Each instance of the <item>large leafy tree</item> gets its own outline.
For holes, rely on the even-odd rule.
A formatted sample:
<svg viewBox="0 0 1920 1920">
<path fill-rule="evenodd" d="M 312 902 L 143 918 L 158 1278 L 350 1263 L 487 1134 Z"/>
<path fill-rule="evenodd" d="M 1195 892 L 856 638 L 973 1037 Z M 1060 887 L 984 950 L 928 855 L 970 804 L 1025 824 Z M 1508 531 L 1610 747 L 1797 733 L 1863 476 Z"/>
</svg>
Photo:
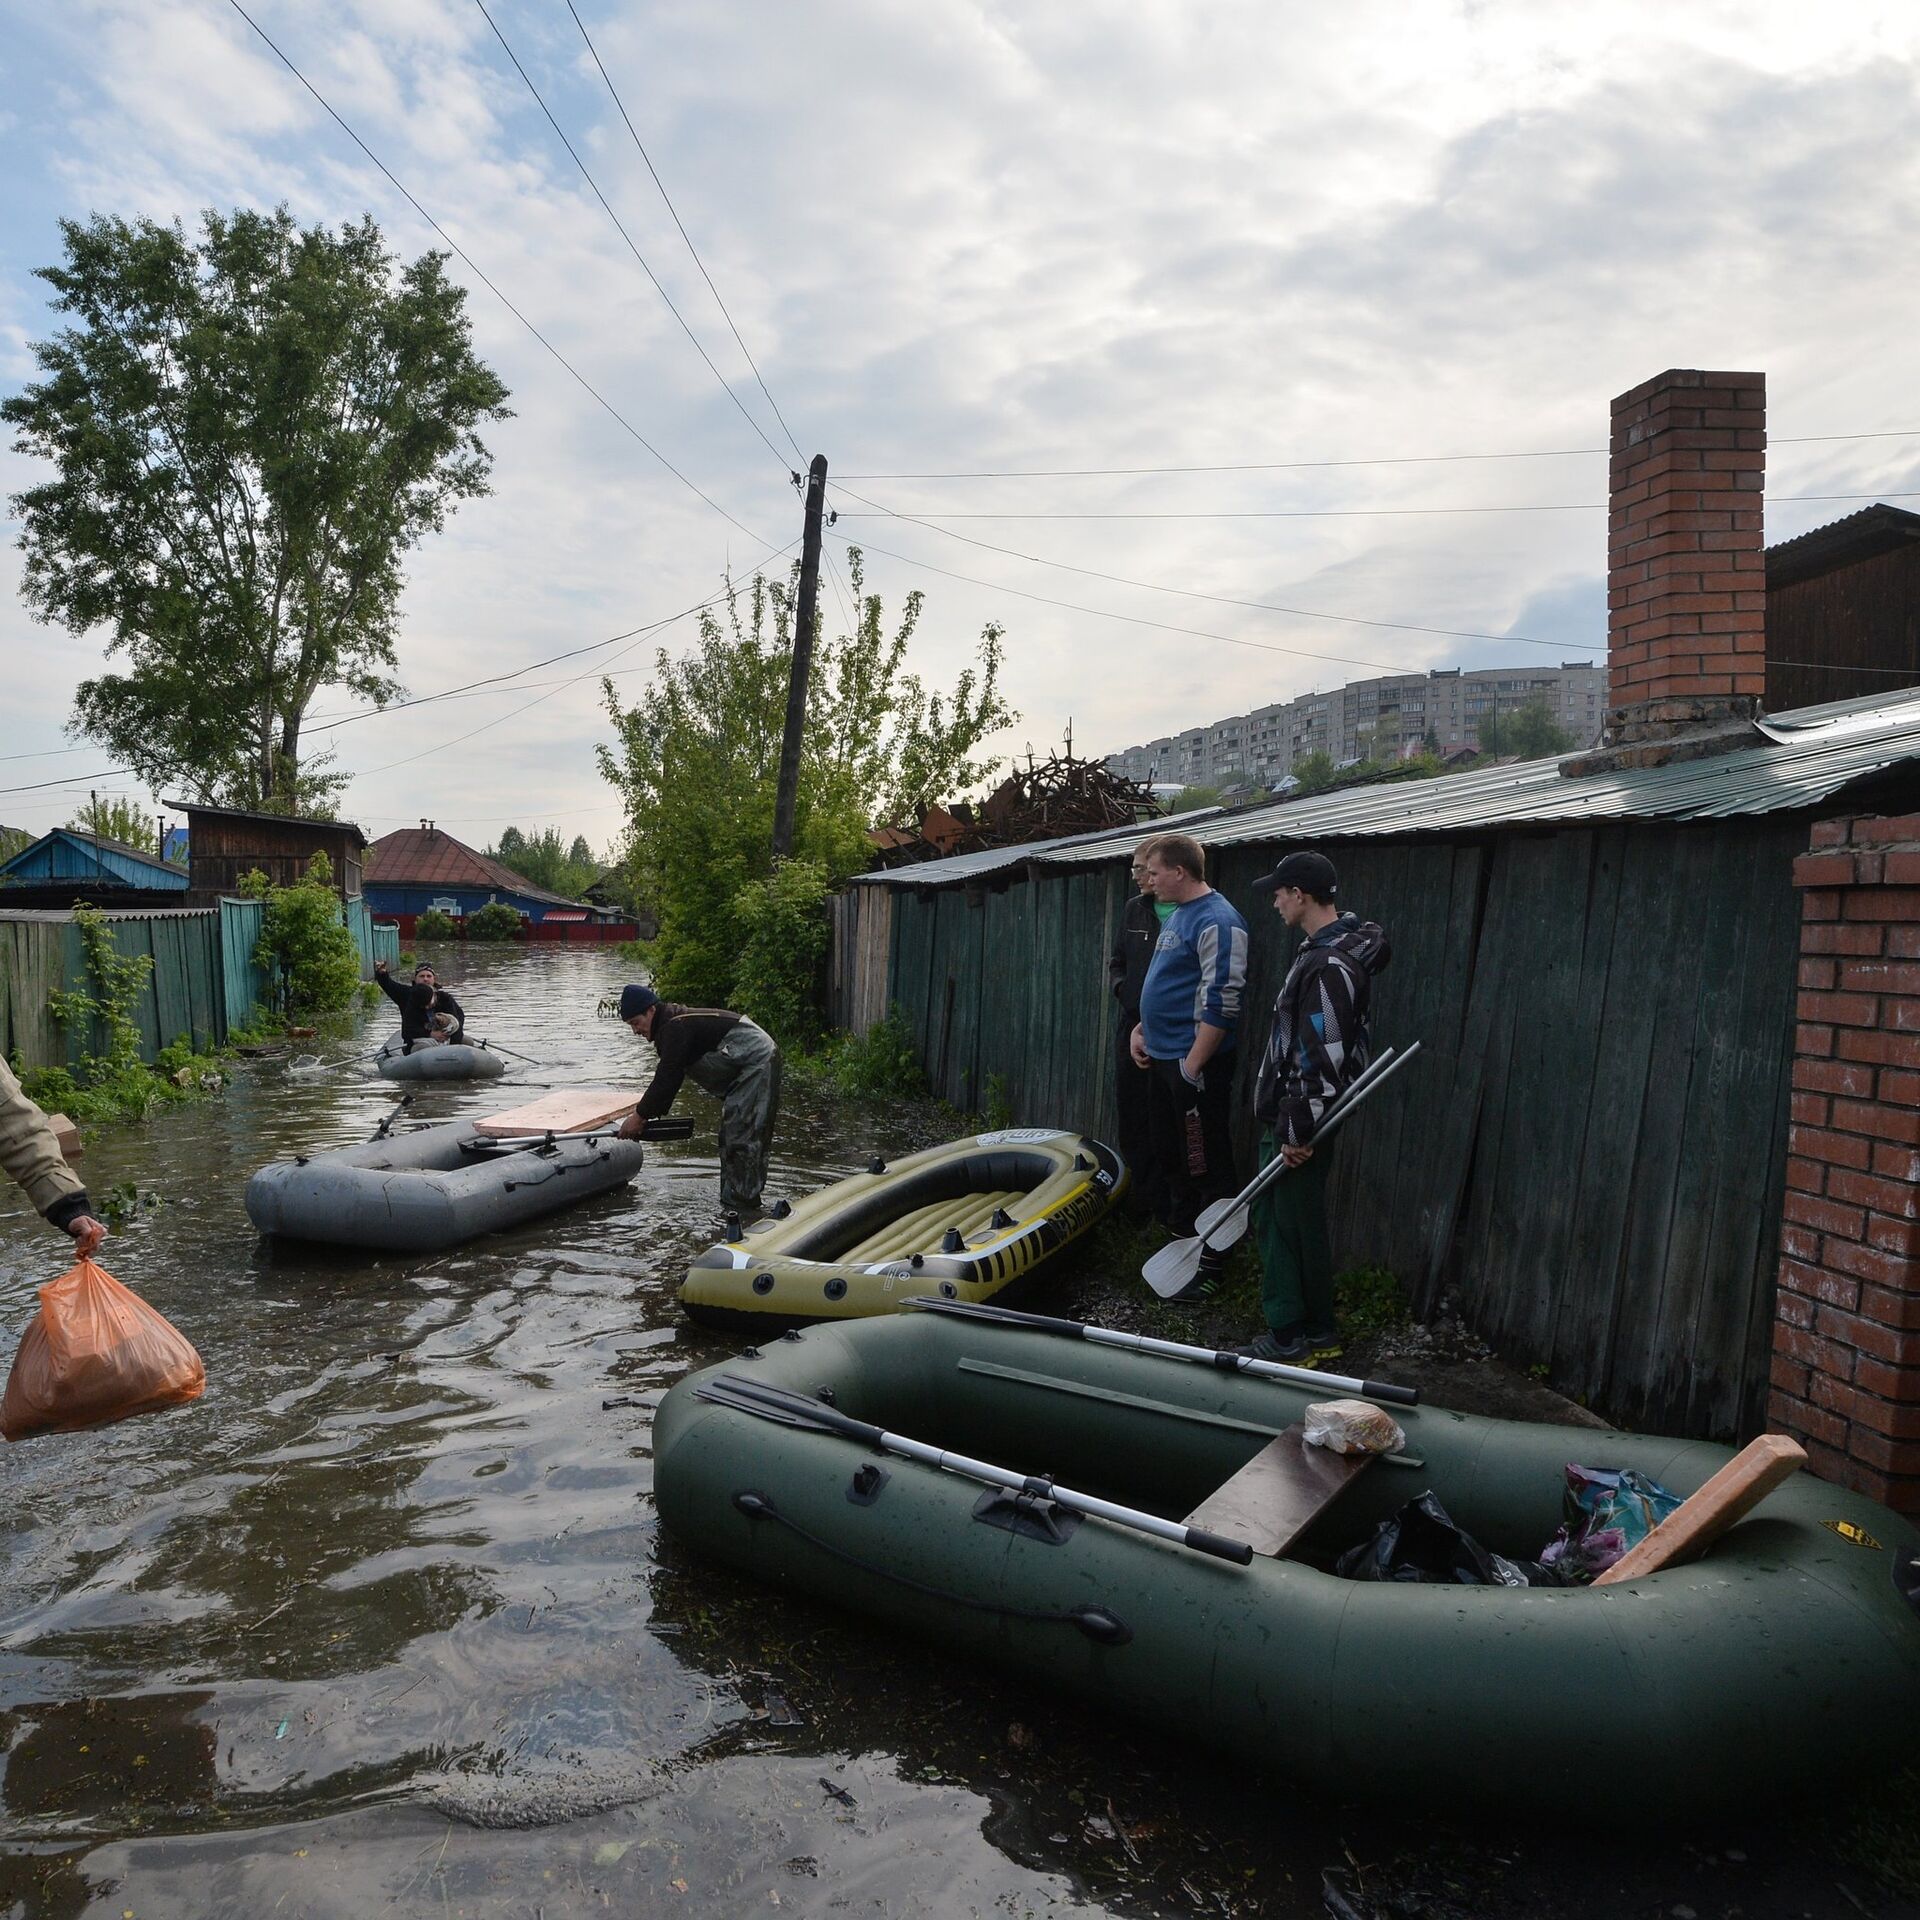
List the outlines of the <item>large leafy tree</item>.
<svg viewBox="0 0 1920 1920">
<path fill-rule="evenodd" d="M 108 651 L 127 667 L 81 684 L 71 731 L 98 741 L 158 790 L 184 784 L 205 801 L 284 810 L 319 804 L 345 777 L 302 768 L 302 724 L 316 693 L 337 687 L 381 704 L 396 695 L 394 638 L 404 556 L 462 500 L 486 493 L 490 459 L 479 424 L 505 417 L 506 387 L 473 353 L 463 290 L 448 280 L 439 253 L 400 266 L 372 220 L 301 230 L 286 209 L 205 214 L 198 238 L 149 220 L 63 221 L 64 262 L 40 271 L 71 324 L 33 349 L 43 378 L 0 404 L 18 450 L 53 462 L 56 476 L 14 497 L 26 560 L 23 593 L 38 618 L 83 633 L 105 628 Z"/>
<path fill-rule="evenodd" d="M 516 874 L 542 888 L 576 898 L 593 881 L 599 866 L 584 836 L 576 836 L 570 846 L 551 825 L 542 832 L 526 832 L 509 825 L 489 854 Z"/>
<path fill-rule="evenodd" d="M 655 975 L 675 995 L 725 1005 L 758 905 L 751 892 L 769 880 L 775 792 L 787 696 L 795 602 L 793 582 L 758 576 L 717 610 L 702 614 L 698 644 L 681 658 L 662 652 L 635 706 L 623 709 L 610 681 L 604 696 L 617 733 L 614 747 L 599 749 L 603 773 L 621 790 L 627 813 L 626 867 L 635 894 L 659 915 Z M 796 808 L 794 856 L 832 886 L 868 864 L 867 831 L 877 821 L 908 817 L 922 801 L 953 798 L 982 781 L 991 766 L 977 751 L 985 739 L 1017 718 L 1000 693 L 1001 629 L 989 624 L 982 633 L 977 658 L 946 692 L 929 689 L 904 663 L 923 610 L 923 595 L 914 591 L 889 629 L 879 596 L 866 594 L 859 550 L 848 549 L 857 613 L 854 633 L 815 641 Z"/>
</svg>

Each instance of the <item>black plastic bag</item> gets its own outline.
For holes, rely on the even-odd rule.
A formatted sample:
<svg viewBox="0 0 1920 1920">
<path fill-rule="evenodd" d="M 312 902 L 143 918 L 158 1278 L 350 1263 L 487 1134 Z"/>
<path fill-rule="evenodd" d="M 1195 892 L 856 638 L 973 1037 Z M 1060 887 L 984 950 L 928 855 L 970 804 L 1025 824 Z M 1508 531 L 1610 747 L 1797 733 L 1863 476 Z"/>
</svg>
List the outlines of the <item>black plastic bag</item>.
<svg viewBox="0 0 1920 1920">
<path fill-rule="evenodd" d="M 1434 1493 L 1428 1489 L 1378 1526 L 1373 1536 L 1339 1557 L 1334 1570 L 1342 1577 L 1370 1581 L 1511 1586 L 1558 1586 L 1567 1584 L 1561 1575 L 1536 1563 L 1515 1561 L 1489 1551 L 1454 1523 Z"/>
</svg>

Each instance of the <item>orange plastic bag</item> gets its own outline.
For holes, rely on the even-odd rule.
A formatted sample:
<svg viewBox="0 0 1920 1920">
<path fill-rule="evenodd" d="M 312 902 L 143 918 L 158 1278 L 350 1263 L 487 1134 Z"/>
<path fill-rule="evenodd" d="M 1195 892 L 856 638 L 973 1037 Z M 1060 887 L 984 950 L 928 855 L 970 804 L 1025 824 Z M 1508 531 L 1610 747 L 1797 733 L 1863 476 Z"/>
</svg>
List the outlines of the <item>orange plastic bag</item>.
<svg viewBox="0 0 1920 1920">
<path fill-rule="evenodd" d="M 40 1431 L 67 1431 L 103 1424 L 199 1398 L 205 1387 L 205 1368 L 195 1349 L 165 1318 L 89 1258 L 82 1258 L 72 1269 L 38 1291 L 42 1306 L 20 1344 L 0 1405 L 0 1435 L 10 1442 Z"/>
</svg>

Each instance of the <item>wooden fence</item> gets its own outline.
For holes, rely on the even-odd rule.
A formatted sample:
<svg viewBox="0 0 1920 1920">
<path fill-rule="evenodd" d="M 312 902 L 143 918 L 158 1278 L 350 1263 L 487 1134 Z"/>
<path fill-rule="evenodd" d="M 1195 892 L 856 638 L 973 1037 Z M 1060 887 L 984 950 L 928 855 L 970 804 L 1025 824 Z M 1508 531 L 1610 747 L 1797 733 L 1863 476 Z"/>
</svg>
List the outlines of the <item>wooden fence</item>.
<svg viewBox="0 0 1920 1920">
<path fill-rule="evenodd" d="M 1433 842 L 1354 841 L 1337 846 L 1342 903 L 1387 926 L 1394 954 L 1376 989 L 1376 1040 L 1425 1043 L 1423 1056 L 1343 1138 L 1328 1191 L 1341 1261 L 1381 1261 L 1403 1277 L 1424 1309 L 1452 1289 L 1473 1323 L 1509 1360 L 1546 1365 L 1557 1385 L 1628 1425 L 1727 1439 L 1756 1430 L 1764 1401 L 1788 1100 L 1799 919 L 1790 866 L 1807 839 L 1801 815 L 1691 824 L 1607 824 Z M 859 944 L 835 953 L 836 1008 L 895 1004 L 915 1034 L 935 1090 L 968 1109 L 999 1093 L 1018 1121 L 1111 1127 L 1114 1011 L 1103 971 L 1127 877 L 1118 863 L 1036 875 L 999 893 L 887 888 L 885 992 L 868 901 L 835 920 Z M 1226 848 L 1210 877 L 1249 919 L 1252 959 L 1236 1106 L 1241 1149 L 1251 1155 L 1250 1081 L 1291 946 L 1268 903 L 1249 896 L 1276 847 Z"/>
</svg>

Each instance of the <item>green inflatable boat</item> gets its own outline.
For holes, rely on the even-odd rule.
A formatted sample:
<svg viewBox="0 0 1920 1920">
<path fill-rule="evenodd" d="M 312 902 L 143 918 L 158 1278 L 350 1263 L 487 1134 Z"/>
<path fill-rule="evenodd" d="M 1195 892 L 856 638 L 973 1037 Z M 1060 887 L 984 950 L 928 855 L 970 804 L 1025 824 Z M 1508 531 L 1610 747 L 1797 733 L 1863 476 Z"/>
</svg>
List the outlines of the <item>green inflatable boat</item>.
<svg viewBox="0 0 1920 1920">
<path fill-rule="evenodd" d="M 1004 1310 L 936 1307 L 788 1334 L 674 1385 L 654 1426 L 658 1508 L 671 1531 L 739 1571 L 923 1634 L 944 1652 L 1022 1671 L 1335 1794 L 1401 1796 L 1409 1804 L 1665 1815 L 1869 1777 L 1908 1758 L 1920 1691 L 1920 1532 L 1870 1500 L 1798 1473 L 1694 1562 L 1601 1588 L 1399 1584 L 1338 1578 L 1332 1560 L 1428 1488 L 1461 1526 L 1498 1554 L 1534 1560 L 1559 1523 L 1567 1463 L 1637 1469 L 1685 1496 L 1732 1457 L 1714 1444 L 1511 1422 L 1394 1404 L 1406 1451 L 1358 1468 L 1297 1441 L 1305 1407 L 1369 1383 L 1253 1377 L 1231 1356 L 1185 1360 Z M 1291 1501 L 1280 1558 L 1245 1543 Z M 1292 1444 L 1293 1486 L 1261 1485 L 1257 1469 Z M 1013 1490 L 982 1484 L 981 1465 L 1008 1470 Z M 921 1458 L 900 1457 L 898 1435 L 926 1444 Z"/>
<path fill-rule="evenodd" d="M 714 1244 L 693 1261 L 677 1296 L 690 1317 L 709 1325 L 761 1335 L 816 1321 L 888 1314 L 921 1294 L 979 1303 L 1022 1279 L 1097 1221 L 1125 1188 L 1126 1168 L 1113 1149 L 1080 1132 L 1018 1127 L 981 1133 L 883 1162 L 776 1209 L 732 1240 Z"/>
</svg>

